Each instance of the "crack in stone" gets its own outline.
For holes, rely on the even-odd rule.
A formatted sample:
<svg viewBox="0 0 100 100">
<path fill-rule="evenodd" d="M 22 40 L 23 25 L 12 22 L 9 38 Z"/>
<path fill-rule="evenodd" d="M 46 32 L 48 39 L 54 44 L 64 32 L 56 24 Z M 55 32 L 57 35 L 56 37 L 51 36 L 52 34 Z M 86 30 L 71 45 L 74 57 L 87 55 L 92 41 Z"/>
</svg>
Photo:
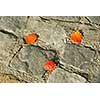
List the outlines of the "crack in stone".
<svg viewBox="0 0 100 100">
<path fill-rule="evenodd" d="M 45 22 L 50 21 L 50 20 L 43 17 L 39 16 L 43 22 Z"/>
<path fill-rule="evenodd" d="M 90 23 L 95 25 L 100 26 L 100 24 L 93 22 L 87 17 L 85 17 L 89 22 Z"/>
<path fill-rule="evenodd" d="M 12 35 L 17 41 L 18 37 L 19 36 L 17 36 L 12 32 L 8 30 L 4 29 L 0 29 L 0 33 L 1 32 L 5 34 Z"/>
<path fill-rule="evenodd" d="M 50 21 L 51 20 L 59 22 L 63 22 L 72 23 L 84 24 L 79 21 L 69 21 L 67 20 L 63 21 L 65 20 L 55 19 L 51 18 L 49 19 L 42 17 L 40 17 L 43 21 L 46 20 Z M 89 24 L 90 23 L 83 23 L 85 24 Z M 90 25 L 91 25 L 92 24 L 90 24 Z"/>
<path fill-rule="evenodd" d="M 82 44 L 79 45 L 71 42 L 72 44 L 77 46 L 80 47 L 84 47 L 90 49 L 90 50 L 95 52 L 99 50 L 96 50 L 93 48 L 89 46 Z"/>
<path fill-rule="evenodd" d="M 89 78 L 89 74 L 85 72 L 84 71 L 79 69 L 72 65 L 68 66 L 67 68 L 65 68 L 61 66 L 58 67 L 70 73 L 74 73 L 81 76 L 82 77 L 83 77 L 88 81 L 86 82 L 91 82 Z"/>
<path fill-rule="evenodd" d="M 73 23 L 77 23 L 81 24 L 81 22 L 77 21 L 66 21 L 68 20 L 65 21 L 63 20 L 50 18 L 50 19 L 54 21 L 61 22 Z M 42 19 L 47 20 L 48 20 L 48 19 L 41 17 Z"/>
<path fill-rule="evenodd" d="M 45 71 L 42 76 L 41 78 L 43 79 L 46 84 L 48 80 L 48 78 L 49 77 L 48 75 L 47 77 L 48 73 L 49 72 Z M 47 75 L 46 75 L 46 74 L 47 74 Z"/>
<path fill-rule="evenodd" d="M 87 17 L 85 17 L 86 21 L 87 19 L 89 23 L 92 23 L 90 19 Z"/>
<path fill-rule="evenodd" d="M 100 28 L 98 28 L 94 25 L 100 26 L 100 24 L 91 22 L 86 16 L 85 18 L 90 22 L 88 23 L 82 23 L 79 21 L 70 21 L 66 20 L 66 21 L 58 19 L 54 19 L 52 18 L 48 19 L 41 16 L 40 17 L 43 22 L 44 22 L 52 20 L 54 21 L 61 22 L 71 23 L 75 23 L 82 24 L 90 26 L 95 27 L 98 29 Z"/>
<path fill-rule="evenodd" d="M 90 49 L 90 50 L 95 52 L 99 50 L 96 50 L 89 46 L 87 46 L 83 44 L 80 44 L 84 47 Z"/>
<path fill-rule="evenodd" d="M 15 56 L 20 52 L 23 47 L 22 44 L 20 47 L 15 54 L 14 54 L 9 62 L 8 66 L 11 67 L 10 65 Z"/>
<path fill-rule="evenodd" d="M 94 25 L 100 26 L 100 24 L 92 22 Z"/>
</svg>

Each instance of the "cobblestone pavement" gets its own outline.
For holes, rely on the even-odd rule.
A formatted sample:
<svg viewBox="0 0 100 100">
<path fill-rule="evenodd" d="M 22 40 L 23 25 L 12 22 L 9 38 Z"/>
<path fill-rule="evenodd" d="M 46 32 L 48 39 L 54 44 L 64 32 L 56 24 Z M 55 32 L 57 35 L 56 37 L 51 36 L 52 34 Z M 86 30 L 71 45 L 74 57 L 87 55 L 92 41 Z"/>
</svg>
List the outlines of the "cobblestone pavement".
<svg viewBox="0 0 100 100">
<path fill-rule="evenodd" d="M 96 82 L 100 82 L 100 17 L 88 16 L 16 16 L 10 17 L 12 16 L 2 17 L 4 16 L 0 17 L 0 82 L 19 82 L 17 83 L 21 82 L 30 83 L 28 82 L 37 83 L 77 83 L 77 82 L 81 83 Z M 76 31 L 80 31 L 81 30 L 82 31 L 84 36 L 81 43 L 80 44 L 76 44 L 69 41 L 69 36 L 71 33 Z M 54 59 L 57 63 L 57 66 L 55 70 L 51 73 L 46 72 L 43 67 L 45 62 L 46 61 L 50 59 Z M 35 44 L 26 44 L 23 38 L 30 33 L 34 33 L 38 34 L 39 37 Z"/>
</svg>

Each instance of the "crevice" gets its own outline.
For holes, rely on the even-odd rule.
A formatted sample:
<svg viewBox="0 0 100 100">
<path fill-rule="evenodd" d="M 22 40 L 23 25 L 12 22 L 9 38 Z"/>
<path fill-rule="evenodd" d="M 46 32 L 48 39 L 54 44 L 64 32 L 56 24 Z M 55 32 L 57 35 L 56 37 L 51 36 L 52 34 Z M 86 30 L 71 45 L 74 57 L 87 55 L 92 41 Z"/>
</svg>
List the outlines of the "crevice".
<svg viewBox="0 0 100 100">
<path fill-rule="evenodd" d="M 94 24 L 98 26 L 100 26 L 100 24 L 92 22 Z"/>
<path fill-rule="evenodd" d="M 49 75 L 47 71 L 45 71 L 42 76 L 41 78 L 43 79 L 45 83 L 47 83 Z"/>
<path fill-rule="evenodd" d="M 90 23 L 95 25 L 100 26 L 100 24 L 93 22 L 87 17 L 85 17 L 88 21 Z"/>
<path fill-rule="evenodd" d="M 1 32 L 5 34 L 6 34 L 13 36 L 17 41 L 18 37 L 19 36 L 17 36 L 12 32 L 5 29 L 0 29 L 0 33 Z"/>
<path fill-rule="evenodd" d="M 92 51 L 96 52 L 98 50 L 96 50 L 89 46 L 87 46 L 83 44 L 82 45 L 82 46 L 91 50 Z"/>
<path fill-rule="evenodd" d="M 54 19 L 52 18 L 50 19 L 55 21 L 62 22 L 70 23 L 74 23 L 83 24 L 81 22 L 77 21 L 66 21 L 68 20 L 64 21 L 66 20 Z"/>
<path fill-rule="evenodd" d="M 88 17 L 85 17 L 86 20 L 90 23 L 92 23 Z"/>
<path fill-rule="evenodd" d="M 81 76 L 82 77 L 83 77 L 88 81 L 86 82 L 91 82 L 89 76 L 89 74 L 83 71 L 76 69 L 71 66 L 70 66 L 67 68 L 65 68 L 61 66 L 58 67 L 70 73 L 74 73 Z"/>
<path fill-rule="evenodd" d="M 48 21 L 52 20 L 54 21 L 61 22 L 72 23 L 84 24 L 82 23 L 79 21 L 73 21 L 63 20 L 50 18 L 50 19 L 45 18 L 40 16 L 41 20 L 45 22 Z M 98 29 L 100 28 L 98 28 L 94 25 L 100 26 L 100 24 L 91 22 L 88 18 L 84 17 L 90 22 L 88 23 L 83 23 L 85 24 L 83 25 L 95 27 Z"/>
<path fill-rule="evenodd" d="M 43 17 L 39 16 L 42 21 L 45 22 L 50 21 L 50 20 Z"/>
<path fill-rule="evenodd" d="M 47 19 L 43 17 L 39 17 L 44 21 L 44 20 L 47 21 L 45 20 L 50 21 L 51 20 L 59 22 L 64 22 L 69 23 L 73 23 L 84 24 L 79 21 L 70 21 L 66 20 L 54 19 L 53 18 Z M 83 23 L 86 25 L 92 26 L 92 24 L 88 23 Z"/>
<path fill-rule="evenodd" d="M 94 27 L 92 23 L 85 23 L 83 24 L 89 26 Z"/>
<path fill-rule="evenodd" d="M 10 66 L 12 61 L 16 55 L 20 52 L 23 47 L 24 46 L 20 46 L 20 47 L 16 53 L 14 54 L 9 62 L 8 66 L 10 67 L 12 66 Z"/>
<path fill-rule="evenodd" d="M 95 28 L 89 28 L 89 30 L 94 31 L 98 30 Z"/>
<path fill-rule="evenodd" d="M 41 21 L 47 21 L 54 20 L 52 21 L 62 22 L 73 23 L 77 23 L 81 24 L 81 22 L 77 21 L 70 21 L 57 19 L 50 18 L 50 19 L 45 18 L 41 16 L 39 17 L 43 20 Z"/>
</svg>

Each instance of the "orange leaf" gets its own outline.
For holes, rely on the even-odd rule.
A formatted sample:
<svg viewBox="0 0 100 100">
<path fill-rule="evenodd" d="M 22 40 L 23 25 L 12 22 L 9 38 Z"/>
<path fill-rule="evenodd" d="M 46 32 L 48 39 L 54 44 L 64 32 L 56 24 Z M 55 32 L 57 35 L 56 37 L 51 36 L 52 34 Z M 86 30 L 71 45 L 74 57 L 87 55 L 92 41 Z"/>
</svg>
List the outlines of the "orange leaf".
<svg viewBox="0 0 100 100">
<path fill-rule="evenodd" d="M 80 44 L 83 37 L 82 33 L 78 32 L 72 32 L 74 33 L 70 34 L 70 39 L 71 41 L 76 43 L 79 44 Z"/>
<path fill-rule="evenodd" d="M 53 61 L 51 60 L 47 60 L 49 61 L 46 61 L 44 65 L 44 69 L 48 72 L 52 72 L 56 67 L 56 63 Z"/>
<path fill-rule="evenodd" d="M 26 43 L 29 44 L 35 43 L 38 37 L 38 35 L 36 34 L 28 34 L 28 35 L 24 37 Z"/>
</svg>

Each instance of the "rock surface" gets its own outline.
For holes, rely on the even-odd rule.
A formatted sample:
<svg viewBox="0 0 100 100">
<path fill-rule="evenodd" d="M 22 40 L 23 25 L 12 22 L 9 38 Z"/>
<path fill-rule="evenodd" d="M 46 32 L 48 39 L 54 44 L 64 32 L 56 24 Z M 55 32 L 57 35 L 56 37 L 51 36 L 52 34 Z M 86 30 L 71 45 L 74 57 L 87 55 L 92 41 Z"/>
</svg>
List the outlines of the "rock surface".
<svg viewBox="0 0 100 100">
<path fill-rule="evenodd" d="M 21 82 L 30 83 L 28 82 L 36 83 L 40 82 L 45 83 L 43 82 L 56 83 L 74 83 L 81 82 L 79 83 L 96 82 L 100 82 L 100 17 L 92 16 L 87 17 L 77 16 L 11 16 L 3 17 L 4 16 L 0 17 L 0 74 L 0 82 Z M 84 36 L 82 42 L 78 45 L 69 41 L 69 34 L 71 34 L 71 32 L 79 31 L 80 30 L 82 31 Z M 46 73 L 43 67 L 46 60 L 48 60 L 49 59 L 54 59 L 57 64 L 57 68 L 51 73 Z M 35 44 L 25 44 L 24 37 L 26 35 L 30 33 L 35 33 L 39 35 L 39 37 Z"/>
</svg>

